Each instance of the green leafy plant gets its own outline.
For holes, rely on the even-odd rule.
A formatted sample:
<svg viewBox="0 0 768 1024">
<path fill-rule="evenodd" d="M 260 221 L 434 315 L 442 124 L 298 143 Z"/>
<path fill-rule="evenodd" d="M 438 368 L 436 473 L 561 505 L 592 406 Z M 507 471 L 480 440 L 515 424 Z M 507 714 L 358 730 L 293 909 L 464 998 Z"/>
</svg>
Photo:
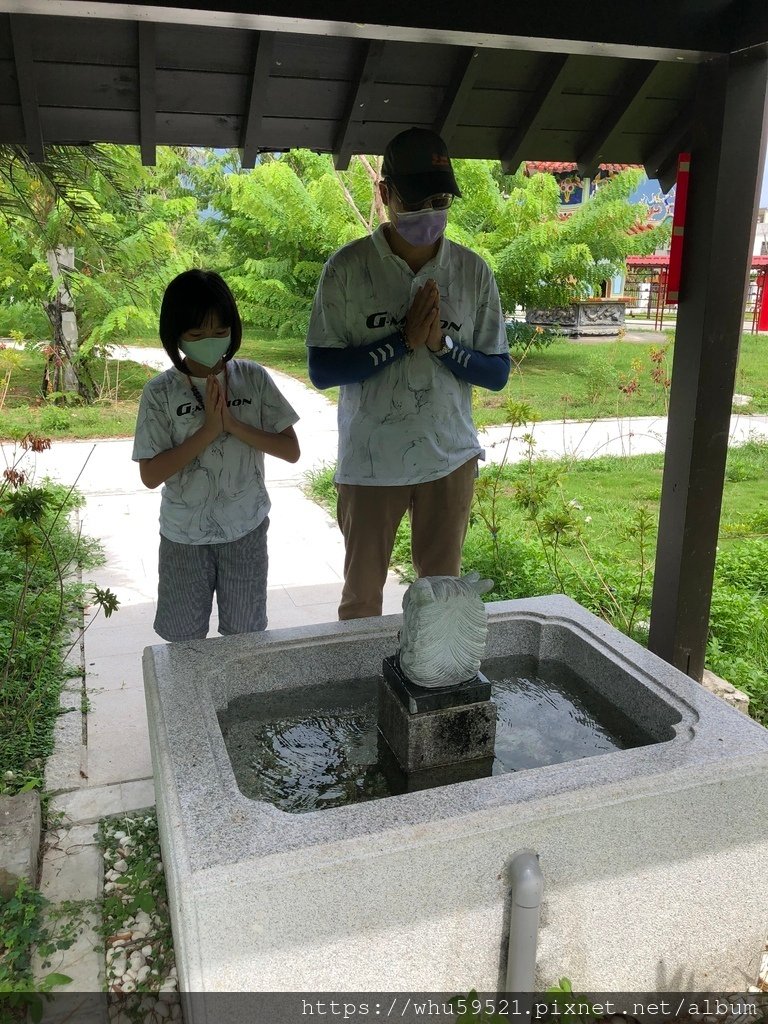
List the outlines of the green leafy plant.
<svg viewBox="0 0 768 1024">
<path fill-rule="evenodd" d="M 535 440 L 530 433 L 523 436 L 525 457 L 522 468 L 512 475 L 510 498 L 534 529 L 550 578 L 550 588 L 568 594 L 628 634 L 633 635 L 640 613 L 646 611 L 650 601 L 650 564 L 655 536 L 655 520 L 644 506 L 635 509 L 620 529 L 621 539 L 629 544 L 634 552 L 617 564 L 599 556 L 590 537 L 588 528 L 592 518 L 577 498 L 567 498 L 562 482 L 572 466 L 572 459 L 553 463 L 536 458 Z M 509 572 L 504 563 L 500 534 L 502 519 L 500 501 L 512 434 L 511 426 L 501 461 L 483 470 L 477 482 L 475 496 L 476 517 L 485 525 L 491 540 L 492 562 L 483 568 L 493 579 L 508 578 Z M 510 410 L 513 426 L 525 423 L 526 409 Z"/>
<path fill-rule="evenodd" d="M 303 488 L 306 493 L 325 507 L 332 508 L 336 501 L 336 490 L 334 482 L 335 465 L 324 463 L 315 469 L 309 470 L 306 475 Z"/>
<path fill-rule="evenodd" d="M 532 1020 L 531 1010 L 524 1011 L 524 1003 L 514 992 L 483 999 L 473 989 L 467 995 L 455 996 L 448 1000 L 455 1012 L 455 1024 L 507 1024 L 511 1019 Z M 575 993 L 568 978 L 561 978 L 556 984 L 547 988 L 543 996 L 536 994 L 535 1007 L 535 1021 L 558 1022 L 563 1021 L 567 1024 L 593 1024 L 603 1018 L 596 1008 L 583 997 Z"/>
<path fill-rule="evenodd" d="M 41 977 L 34 977 L 31 959 L 35 953 L 40 957 L 43 968 L 50 966 L 50 958 L 55 951 L 67 949 L 74 943 L 79 927 L 77 906 L 70 904 L 62 905 L 55 914 L 51 912 L 51 905 L 42 894 L 22 879 L 9 899 L 0 902 L 0 992 L 4 1004 L 19 1015 L 21 1021 L 27 1012 L 34 1023 L 42 1019 L 44 1006 L 42 996 L 53 988 L 68 984 L 73 980 L 69 976 L 55 972 L 50 972 Z"/>
<path fill-rule="evenodd" d="M 33 486 L 27 478 L 23 460 L 28 451 L 42 451 L 51 445 L 48 440 L 27 434 L 21 441 L 0 482 L 0 751 L 0 786 L 5 793 L 41 786 L 44 760 L 52 750 L 54 720 L 61 712 L 58 698 L 67 675 L 65 657 L 82 635 L 81 616 L 89 588 L 80 582 L 80 572 L 99 563 L 99 548 L 72 527 L 69 516 L 82 503 L 74 488 L 48 484 Z M 94 589 L 89 598 L 109 615 L 118 607 L 117 597 L 108 590 Z"/>
<path fill-rule="evenodd" d="M 500 558 L 499 535 L 500 530 L 499 507 L 500 486 L 504 468 L 507 462 L 514 429 L 519 426 L 529 424 L 535 421 L 536 415 L 533 409 L 525 403 L 510 401 L 507 406 L 507 414 L 509 429 L 505 440 L 502 459 L 498 466 L 481 475 L 476 482 L 473 511 L 484 523 L 491 537 L 496 571 L 500 571 Z"/>
<path fill-rule="evenodd" d="M 505 324 L 507 339 L 514 372 L 520 374 L 522 365 L 527 356 L 534 351 L 542 351 L 548 348 L 556 341 L 563 339 L 561 333 L 552 327 L 512 321 Z"/>
<path fill-rule="evenodd" d="M 549 1016 L 555 1021 L 562 1021 L 568 1024 L 594 1024 L 595 1020 L 600 1020 L 602 1016 L 586 999 L 574 992 L 571 981 L 564 976 L 554 985 L 547 988 L 546 994 L 549 1005 Z"/>
</svg>

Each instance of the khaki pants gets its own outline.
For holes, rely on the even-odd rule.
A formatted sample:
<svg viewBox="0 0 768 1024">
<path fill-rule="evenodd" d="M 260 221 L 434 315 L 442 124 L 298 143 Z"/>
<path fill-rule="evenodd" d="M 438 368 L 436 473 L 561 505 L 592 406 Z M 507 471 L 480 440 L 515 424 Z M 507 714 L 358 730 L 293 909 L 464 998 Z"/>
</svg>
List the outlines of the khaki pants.
<svg viewBox="0 0 768 1024">
<path fill-rule="evenodd" d="M 477 458 L 473 458 L 452 473 L 435 481 L 405 486 L 365 486 L 338 484 L 337 519 L 345 541 L 345 581 L 338 613 L 340 620 L 381 615 L 383 590 L 398 525 L 407 510 L 411 523 L 413 565 L 418 577 L 437 575 L 460 575 L 461 552 L 466 533 L 474 490 Z"/>
</svg>

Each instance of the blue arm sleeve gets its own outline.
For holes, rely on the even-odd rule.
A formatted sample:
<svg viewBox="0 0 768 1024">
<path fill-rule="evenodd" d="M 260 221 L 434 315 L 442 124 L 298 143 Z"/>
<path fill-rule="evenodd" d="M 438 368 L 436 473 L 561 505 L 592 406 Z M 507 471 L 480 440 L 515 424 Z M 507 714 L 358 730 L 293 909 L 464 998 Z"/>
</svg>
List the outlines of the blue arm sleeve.
<svg viewBox="0 0 768 1024">
<path fill-rule="evenodd" d="M 384 338 L 365 345 L 340 348 L 330 348 L 314 346 L 308 346 L 308 368 L 310 379 L 317 388 L 322 389 L 334 386 L 362 382 L 407 354 L 408 350 L 399 333 L 394 333 Z"/>
<path fill-rule="evenodd" d="M 495 354 L 488 354 L 456 345 L 452 351 L 444 356 L 435 358 L 454 374 L 458 378 L 468 383 L 494 391 L 501 391 L 507 383 L 510 370 L 510 358 L 507 353 Z"/>
</svg>

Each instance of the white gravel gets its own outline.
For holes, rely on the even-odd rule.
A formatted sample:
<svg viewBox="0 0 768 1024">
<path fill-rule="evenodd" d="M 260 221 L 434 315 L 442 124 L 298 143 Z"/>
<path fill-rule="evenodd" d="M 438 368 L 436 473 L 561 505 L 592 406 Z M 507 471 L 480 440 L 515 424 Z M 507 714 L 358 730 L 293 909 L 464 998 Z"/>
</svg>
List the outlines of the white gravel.
<svg viewBox="0 0 768 1024">
<path fill-rule="evenodd" d="M 105 872 L 104 894 L 114 925 L 105 940 L 105 958 L 107 991 L 121 997 L 110 1004 L 109 1015 L 114 1024 L 127 1024 L 138 1019 L 144 1024 L 160 1024 L 181 1019 L 182 1014 L 178 991 L 178 981 L 164 897 L 164 882 L 160 850 L 156 837 L 155 817 L 149 815 L 122 819 L 118 828 L 108 820 L 102 823 L 102 834 L 105 840 L 104 860 Z M 113 912 L 117 898 L 125 909 L 124 914 Z"/>
</svg>

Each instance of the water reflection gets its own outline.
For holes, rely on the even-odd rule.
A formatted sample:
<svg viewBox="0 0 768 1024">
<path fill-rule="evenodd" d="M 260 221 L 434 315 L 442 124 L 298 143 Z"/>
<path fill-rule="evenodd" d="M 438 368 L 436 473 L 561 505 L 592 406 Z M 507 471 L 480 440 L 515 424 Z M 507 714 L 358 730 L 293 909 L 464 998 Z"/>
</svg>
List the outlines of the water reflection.
<svg viewBox="0 0 768 1024">
<path fill-rule="evenodd" d="M 271 802 L 282 810 L 298 813 L 386 797 L 404 788 L 380 754 L 376 728 L 378 678 L 331 683 L 299 689 L 246 696 L 233 701 L 220 716 L 220 724 L 238 784 L 245 796 Z M 495 755 L 491 770 L 494 775 L 578 759 L 653 742 L 649 737 L 560 662 L 537 665 L 506 658 L 485 661 L 481 668 L 492 684 L 492 698 L 498 709 Z M 445 775 L 437 772 L 416 788 L 444 784 Z"/>
</svg>

